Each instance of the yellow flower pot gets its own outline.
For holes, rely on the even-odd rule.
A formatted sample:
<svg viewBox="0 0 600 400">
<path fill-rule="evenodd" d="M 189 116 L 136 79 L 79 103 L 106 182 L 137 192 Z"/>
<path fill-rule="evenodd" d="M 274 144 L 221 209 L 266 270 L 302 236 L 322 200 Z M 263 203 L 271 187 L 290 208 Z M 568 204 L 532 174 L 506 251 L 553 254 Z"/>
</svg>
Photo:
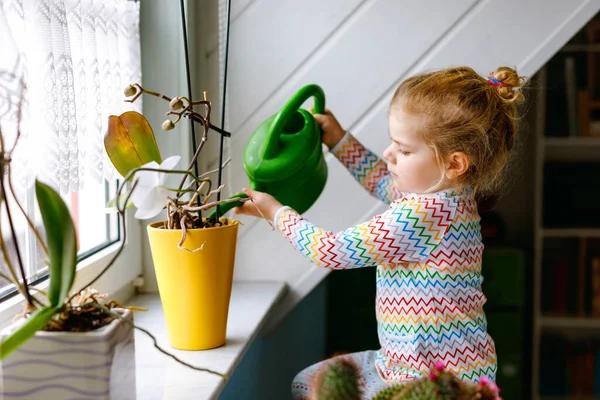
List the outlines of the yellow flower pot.
<svg viewBox="0 0 600 400">
<path fill-rule="evenodd" d="M 218 347 L 225 343 L 228 312 L 232 284 L 238 226 L 238 221 L 229 220 L 230 224 L 222 227 L 187 230 L 187 236 L 183 246 L 191 250 L 204 246 L 202 250 L 193 253 L 177 248 L 183 232 L 179 229 L 160 229 L 164 222 L 159 222 L 148 225 L 149 241 L 162 304 L 166 321 L 169 340 L 173 348 L 184 350 L 203 350 Z"/>
</svg>

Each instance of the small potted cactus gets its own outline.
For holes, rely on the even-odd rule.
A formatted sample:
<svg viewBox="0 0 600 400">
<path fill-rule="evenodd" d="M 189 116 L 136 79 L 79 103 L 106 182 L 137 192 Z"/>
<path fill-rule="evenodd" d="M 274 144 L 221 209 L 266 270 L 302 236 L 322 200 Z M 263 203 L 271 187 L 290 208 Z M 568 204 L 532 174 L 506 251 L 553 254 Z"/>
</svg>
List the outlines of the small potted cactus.
<svg viewBox="0 0 600 400">
<path fill-rule="evenodd" d="M 443 363 L 438 362 L 430 371 L 428 376 L 406 383 L 392 385 L 378 393 L 372 400 L 502 400 L 499 394 L 499 390 L 494 382 L 485 377 L 481 378 L 478 383 L 467 382 L 459 379 L 453 374 L 445 369 Z M 341 357 L 325 364 L 316 376 L 310 400 L 347 400 L 362 399 L 361 395 L 362 391 L 357 367 L 351 360 Z"/>
</svg>

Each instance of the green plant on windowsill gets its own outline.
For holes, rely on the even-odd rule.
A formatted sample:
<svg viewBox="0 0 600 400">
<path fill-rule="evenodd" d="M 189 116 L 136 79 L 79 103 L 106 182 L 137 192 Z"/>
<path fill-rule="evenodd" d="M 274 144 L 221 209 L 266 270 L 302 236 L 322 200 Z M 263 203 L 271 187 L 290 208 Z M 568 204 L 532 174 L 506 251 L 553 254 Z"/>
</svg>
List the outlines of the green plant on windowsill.
<svg viewBox="0 0 600 400">
<path fill-rule="evenodd" d="M 145 93 L 167 101 L 169 106 L 166 116 L 174 115 L 176 119 L 166 119 L 162 124 L 162 130 L 171 131 L 183 117 L 200 124 L 203 129 L 202 137 L 186 170 L 174 169 L 181 158 L 177 155 L 163 160 L 151 125 L 143 115 L 134 111 L 129 111 L 117 116 L 111 115 L 104 141 L 106 151 L 115 169 L 123 176 L 125 181 L 132 181 L 134 177 L 139 179 L 138 191 L 131 196 L 132 203 L 125 206 L 136 205 L 136 218 L 145 219 L 153 217 L 166 208 L 167 212 L 166 220 L 160 228 L 182 230 L 182 235 L 178 248 L 189 251 L 196 251 L 200 249 L 188 249 L 183 246 L 188 229 L 210 228 L 226 225 L 231 221 L 221 218 L 221 205 L 228 203 L 239 205 L 248 200 L 246 194 L 240 193 L 227 199 L 211 201 L 212 197 L 224 190 L 225 184 L 214 189 L 209 175 L 220 171 L 228 164 L 229 160 L 216 169 L 197 176 L 194 172 L 194 167 L 207 140 L 211 128 L 227 138 L 231 134 L 211 124 L 211 106 L 205 91 L 203 100 L 196 101 L 183 96 L 171 97 L 145 89 L 135 82 L 125 89 L 126 102 L 134 102 Z M 167 174 L 183 175 L 178 188 L 169 188 L 164 186 Z M 117 197 L 121 203 L 128 193 L 123 185 Z M 212 208 L 216 210 L 204 218 L 202 213 Z M 117 202 L 114 198 L 108 205 L 113 208 Z"/>
<path fill-rule="evenodd" d="M 39 331 L 89 332 L 107 325 L 115 319 L 119 319 L 150 336 L 156 348 L 161 352 L 187 367 L 217 375 L 226 378 L 223 374 L 204 368 L 194 366 L 187 363 L 161 348 L 152 334 L 143 328 L 134 325 L 130 320 L 123 318 L 118 309 L 126 308 L 135 311 L 134 307 L 124 307 L 113 301 L 107 301 L 92 288 L 98 279 L 111 267 L 121 254 L 127 239 L 127 225 L 125 221 L 125 208 L 117 202 L 115 206 L 121 221 L 123 237 L 117 250 L 102 270 L 86 284 L 75 290 L 73 288 L 78 263 L 76 231 L 68 208 L 61 196 L 54 189 L 38 180 L 35 181 L 35 193 L 43 223 L 45 235 L 41 233 L 31 220 L 17 198 L 11 179 L 11 158 L 21 136 L 17 122 L 17 134 L 11 148 L 7 145 L 0 125 L 0 178 L 0 207 L 6 212 L 8 225 L 0 224 L 0 248 L 7 273 L 0 272 L 0 277 L 12 283 L 23 297 L 25 302 L 24 311 L 17 315 L 10 333 L 4 337 L 0 345 L 0 360 L 4 360 L 19 347 L 23 345 Z M 38 291 L 28 283 L 23 259 L 19 248 L 13 220 L 13 212 L 7 201 L 10 197 L 13 200 L 35 236 L 37 242 L 48 260 L 49 282 L 47 292 Z M 16 260 L 10 259 L 4 233 L 8 230 L 16 249 Z M 131 187 L 122 203 L 127 204 L 130 197 L 134 194 L 140 180 L 133 180 Z M 16 106 L 18 117 L 16 121 L 20 121 L 21 103 Z"/>
<path fill-rule="evenodd" d="M 226 211 L 249 200 L 243 193 L 221 200 L 213 198 L 221 193 L 225 185 L 214 188 L 209 174 L 222 171 L 227 161 L 215 170 L 199 175 L 195 172 L 197 160 L 208 138 L 208 133 L 211 128 L 227 138 L 231 134 L 211 124 L 211 104 L 205 91 L 203 100 L 196 101 L 183 96 L 171 98 L 145 89 L 135 82 L 125 89 L 126 102 L 133 102 L 145 93 L 169 102 L 168 116 L 174 116 L 162 122 L 162 130 L 171 131 L 183 117 L 203 126 L 202 136 L 187 169 L 174 169 L 180 158 L 176 155 L 163 160 L 151 126 L 142 114 L 132 111 L 109 117 L 108 129 L 104 139 L 105 149 L 116 170 L 123 176 L 126 184 L 120 187 L 117 196 L 111 203 L 112 207 L 125 208 L 134 205 L 137 209 L 135 217 L 141 219 L 152 218 L 166 208 L 166 219 L 147 226 L 151 252 L 170 342 L 174 348 L 186 350 L 203 350 L 218 347 L 225 343 L 227 319 L 232 283 L 239 221 L 222 217 Z M 167 187 L 166 178 L 170 173 L 182 176 L 178 188 Z M 127 187 L 130 182 L 138 185 L 130 196 Z M 182 302 L 195 305 L 182 311 Z M 213 213 L 203 216 L 203 212 L 214 209 Z M 126 199 L 131 197 L 131 205 Z"/>
</svg>

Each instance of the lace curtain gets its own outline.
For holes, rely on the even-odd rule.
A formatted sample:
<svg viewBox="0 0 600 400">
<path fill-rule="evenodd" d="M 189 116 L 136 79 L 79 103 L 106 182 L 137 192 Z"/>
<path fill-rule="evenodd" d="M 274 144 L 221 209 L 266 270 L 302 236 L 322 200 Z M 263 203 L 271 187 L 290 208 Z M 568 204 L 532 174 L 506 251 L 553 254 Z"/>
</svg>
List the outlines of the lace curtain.
<svg viewBox="0 0 600 400">
<path fill-rule="evenodd" d="M 105 153 L 103 143 L 109 115 L 117 115 L 127 110 L 141 111 L 141 98 L 133 104 L 124 102 L 123 89 L 131 83 L 141 82 L 141 62 L 139 32 L 139 2 L 127 0 L 0 0 L 0 124 L 5 138 L 13 141 L 16 134 L 17 104 L 22 99 L 21 138 L 11 162 L 14 182 L 20 188 L 29 187 L 36 177 L 65 193 L 83 188 L 85 179 L 90 178 L 96 181 L 113 178 L 116 174 Z M 26 87 L 23 98 L 21 82 Z"/>
</svg>

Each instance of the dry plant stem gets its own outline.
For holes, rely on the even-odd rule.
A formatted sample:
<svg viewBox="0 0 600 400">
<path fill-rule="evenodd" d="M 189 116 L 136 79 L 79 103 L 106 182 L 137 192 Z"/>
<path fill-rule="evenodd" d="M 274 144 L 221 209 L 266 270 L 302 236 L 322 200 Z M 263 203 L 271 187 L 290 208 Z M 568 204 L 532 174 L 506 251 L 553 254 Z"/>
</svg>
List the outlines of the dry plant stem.
<svg viewBox="0 0 600 400">
<path fill-rule="evenodd" d="M 275 229 L 271 221 L 266 218 L 258 206 L 257 207 L 253 200 L 253 199 L 249 198 L 251 199 L 246 199 L 252 201 L 252 203 L 257 210 L 258 212 L 264 220 L 266 220 L 270 227 L 273 232 Z"/>
<path fill-rule="evenodd" d="M 134 97 L 132 99 L 126 100 L 124 101 L 133 103 L 138 98 L 144 93 L 146 93 L 163 99 L 169 102 L 172 100 L 168 97 L 159 93 L 143 89 L 138 83 L 133 83 L 135 84 L 130 85 L 136 87 L 138 90 Z"/>
<path fill-rule="evenodd" d="M 31 220 L 23 208 L 19 201 L 15 201 L 30 228 L 33 231 L 39 244 L 43 250 L 45 255 L 48 256 L 48 252 L 46 244 L 41 238 L 41 236 Z M 6 157 L 9 163 L 12 158 L 12 154 L 14 151 L 21 135 L 20 127 L 21 117 L 21 108 L 23 96 L 23 90 L 17 108 L 17 133 L 12 147 L 6 155 Z M 12 183 L 12 178 L 10 165 L 7 165 L 8 169 L 7 179 L 12 196 L 16 200 L 17 198 Z M 4 147 L 2 131 L 0 127 L 0 146 L 3 154 L 4 152 Z M 22 78 L 22 87 L 25 87 Z"/>
<path fill-rule="evenodd" d="M 0 273 L 0 278 L 2 278 L 15 285 L 21 293 L 20 285 L 19 281 L 14 282 L 14 279 L 1 272 Z M 32 295 L 32 300 L 40 306 L 43 307 L 46 305 Z M 32 289 L 39 292 L 43 294 L 45 294 L 44 292 L 37 289 L 31 286 L 29 287 L 30 291 Z"/>
<path fill-rule="evenodd" d="M 126 102 L 132 103 L 144 93 L 149 94 L 167 101 L 169 103 L 172 99 L 165 95 L 155 92 L 147 90 L 142 88 L 139 84 L 135 83 L 130 86 L 137 88 L 136 94 L 130 99 L 123 100 Z M 195 121 L 204 125 L 205 119 L 200 115 L 195 111 L 183 116 L 190 119 Z M 232 134 L 224 130 L 213 125 L 209 121 L 208 125 L 209 127 L 222 135 L 228 137 Z M 180 100 L 186 100 L 189 104 L 193 105 L 204 104 L 210 107 L 210 103 L 204 100 L 200 101 L 190 101 L 185 96 L 180 96 Z M 170 111 L 165 115 L 169 115 Z M 210 112 L 210 108 L 208 111 Z"/>
<path fill-rule="evenodd" d="M 4 200 L 4 204 L 6 211 L 8 221 L 12 237 L 14 241 L 15 248 L 18 264 L 23 281 L 23 289 L 24 293 L 28 306 L 34 307 L 31 294 L 29 293 L 27 280 L 27 276 L 24 269 L 24 265 L 22 259 L 19 246 L 18 247 L 17 237 L 12 218 L 12 215 L 7 201 L 4 180 L 4 176 L 0 176 L 0 189 Z M 3 139 L 2 142 L 2 154 L 4 154 L 4 150 Z M 8 258 L 7 254 L 4 258 Z"/>
<path fill-rule="evenodd" d="M 218 187 L 218 188 L 211 191 L 206 195 L 202 201 L 203 204 L 205 204 L 208 199 L 215 194 L 220 193 L 225 186 L 223 183 L 222 185 Z"/>
<path fill-rule="evenodd" d="M 193 157 L 188 168 L 189 170 L 195 164 L 198 157 L 207 140 L 207 135 L 208 129 L 206 125 L 205 124 L 203 131 L 203 135 Z M 178 189 L 181 189 L 183 186 L 187 177 L 185 176 L 184 176 L 179 185 Z M 179 192 L 175 199 L 179 199 L 181 195 Z"/>
<path fill-rule="evenodd" d="M 2 272 L 0 272 L 0 278 L 4 279 L 14 284 L 13 279 L 15 278 L 10 277 Z"/>
<path fill-rule="evenodd" d="M 22 103 L 24 96 L 24 91 L 26 87 L 24 82 L 24 78 L 20 77 L 20 85 L 22 89 L 19 101 L 17 105 L 17 133 L 12 147 L 7 154 L 7 159 L 10 160 L 12 159 L 12 154 L 14 151 L 21 135 L 20 127 L 21 117 Z M 2 144 L 2 152 L 4 155 L 4 144 Z M 2 136 L 2 133 L 0 129 L 0 136 Z"/>
<path fill-rule="evenodd" d="M 226 199 L 218 201 L 210 202 L 198 207 L 189 207 L 184 205 L 182 208 L 186 211 L 194 212 L 203 210 L 211 208 L 223 203 L 238 202 L 244 202 L 249 200 L 251 199 L 239 198 L 234 198 L 230 199 Z"/>
<path fill-rule="evenodd" d="M 21 205 L 17 200 L 16 203 L 20 210 L 23 216 L 26 220 L 30 228 L 34 233 L 36 237 L 38 243 L 41 247 L 45 255 L 48 257 L 48 250 L 46 245 L 44 241 L 43 241 L 39 232 Z M 11 176 L 11 169 L 9 165 L 8 171 L 8 175 L 7 177 L 10 190 L 12 195 L 15 200 L 16 196 L 12 183 Z"/>
<path fill-rule="evenodd" d="M 195 201 L 199 195 L 200 192 L 206 183 L 207 184 L 209 185 L 209 191 L 210 189 L 210 183 L 212 183 L 208 180 L 204 180 L 200 185 L 197 190 L 195 190 L 193 195 L 189 201 L 188 204 L 188 206 L 192 206 L 192 205 Z"/>
<path fill-rule="evenodd" d="M 187 233 L 187 229 L 185 224 L 186 218 L 187 220 L 187 215 L 184 215 L 181 219 L 180 223 L 182 231 L 182 236 L 179 243 L 178 244 L 178 248 L 187 251 L 191 253 L 194 253 L 203 249 L 204 246 L 204 242 L 199 248 L 197 248 L 193 250 L 187 248 L 182 245 L 185 241 Z"/>
<path fill-rule="evenodd" d="M 84 288 L 90 287 L 112 266 L 123 250 L 127 237 L 127 233 L 125 217 L 125 209 L 122 208 L 120 203 L 117 201 L 116 207 L 120 216 L 121 222 L 123 229 L 123 235 L 120 246 L 114 255 L 108 263 L 100 273 L 87 284 L 77 291 L 68 299 L 66 303 L 70 303 L 74 297 L 78 295 L 82 291 L 86 289 Z M 131 196 L 137 184 L 136 180 L 132 185 L 131 190 L 128 194 L 123 204 L 127 205 Z M 121 189 L 124 185 L 120 185 L 118 195 L 117 193 L 117 198 L 119 198 Z M 127 178 L 124 180 L 127 181 Z"/>
<path fill-rule="evenodd" d="M 218 172 L 219 168 L 217 168 L 204 173 L 198 176 L 201 179 L 208 175 Z M 221 169 L 224 169 L 228 164 L 231 160 L 232 159 L 228 159 L 222 164 Z"/>
<path fill-rule="evenodd" d="M 152 339 L 154 347 L 164 354 L 170 357 L 180 364 L 185 366 L 191 369 L 216 375 L 224 379 L 228 379 L 227 375 L 222 374 L 218 372 L 208 369 L 194 366 L 183 361 L 174 355 L 161 348 L 158 344 L 156 338 L 148 331 L 143 328 L 136 326 L 134 323 L 100 304 L 94 304 L 108 314 L 116 318 L 123 320 L 135 329 L 140 330 Z"/>
<path fill-rule="evenodd" d="M 167 215 L 170 215 L 171 213 L 171 204 L 169 201 L 167 204 Z M 172 229 L 171 224 L 170 218 L 167 223 L 168 223 L 168 229 Z"/>
<path fill-rule="evenodd" d="M 194 166 L 199 155 L 207 139 L 207 134 L 210 123 L 210 113 L 211 109 L 209 101 L 197 101 L 193 102 L 182 96 L 180 99 L 187 102 L 189 105 L 183 108 L 192 115 L 198 116 L 203 127 L 203 135 L 200 143 L 188 167 L 189 170 Z M 134 84 L 130 85 L 138 89 L 133 98 L 129 100 L 124 100 L 127 102 L 133 102 L 144 93 L 155 96 L 170 102 L 172 99 L 165 95 L 147 90 L 135 82 Z M 202 117 L 196 112 L 192 110 L 190 105 L 204 104 L 207 112 L 206 117 Z M 187 177 L 188 176 L 184 176 L 178 188 L 179 191 L 183 186 Z M 179 199 L 181 195 L 179 192 L 175 199 Z M 167 115 L 172 114 L 172 112 L 168 112 Z M 179 120 L 179 116 L 177 121 Z"/>
<path fill-rule="evenodd" d="M 25 296 L 24 290 L 17 276 L 11 261 L 8 255 L 8 250 L 4 241 L 1 227 L 0 223 L 0 248 L 3 254 L 4 261 L 9 271 L 12 276 L 11 282 L 17 286 L 17 288 L 22 295 Z"/>
<path fill-rule="evenodd" d="M 30 286 L 29 289 L 41 294 L 46 297 L 47 297 L 47 293 L 45 291 L 38 289 L 33 286 Z M 43 302 L 39 300 L 34 296 L 32 296 L 33 301 L 37 303 L 39 306 L 44 307 L 47 305 L 43 303 Z"/>
<path fill-rule="evenodd" d="M 2 233 L 2 227 L 0 223 L 0 247 L 2 251 L 4 260 L 8 270 L 12 276 L 12 279 L 9 279 L 17 288 L 20 293 L 25 297 L 27 297 L 25 289 L 21 285 L 17 275 L 14 267 L 8 255 L 8 250 L 4 241 L 4 236 Z M 3 157 L 5 156 L 4 149 L 4 141 L 2 131 L 0 126 L 0 163 L 3 163 L 0 166 L 0 179 L 3 183 L 4 173 L 4 169 L 8 165 L 8 161 Z M 0 202 L 6 202 L 6 194 L 3 190 L 0 194 L 3 197 L 0 197 Z"/>
</svg>

